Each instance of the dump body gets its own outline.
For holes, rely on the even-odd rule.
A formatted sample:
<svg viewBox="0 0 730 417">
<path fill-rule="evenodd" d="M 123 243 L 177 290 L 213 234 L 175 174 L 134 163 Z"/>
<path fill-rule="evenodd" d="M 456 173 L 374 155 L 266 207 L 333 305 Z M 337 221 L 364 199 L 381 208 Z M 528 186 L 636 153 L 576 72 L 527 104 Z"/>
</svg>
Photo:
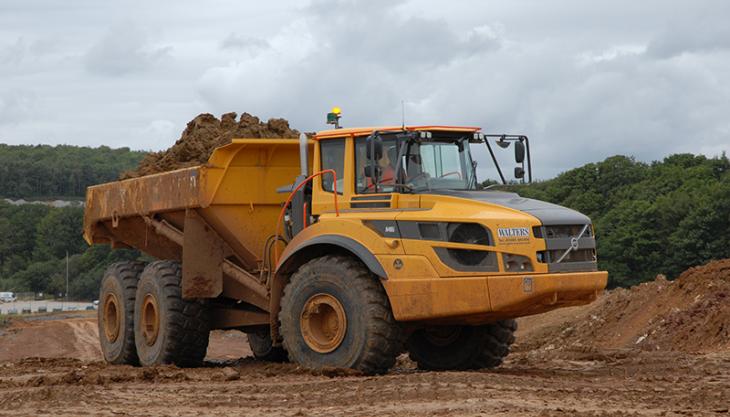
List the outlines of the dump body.
<svg viewBox="0 0 730 417">
<path fill-rule="evenodd" d="M 161 259 L 182 259 L 182 247 L 163 235 L 154 232 L 154 225 L 163 222 L 184 233 L 186 211 L 195 211 L 229 245 L 235 256 L 247 270 L 256 270 L 262 261 L 263 246 L 267 237 L 274 234 L 276 220 L 287 195 L 276 192 L 277 188 L 290 184 L 299 172 L 299 156 L 298 141 L 289 139 L 235 139 L 231 144 L 217 149 L 206 165 L 187 168 L 89 187 L 87 193 L 84 226 L 84 237 L 88 243 L 110 243 L 115 247 L 132 247 Z"/>
</svg>

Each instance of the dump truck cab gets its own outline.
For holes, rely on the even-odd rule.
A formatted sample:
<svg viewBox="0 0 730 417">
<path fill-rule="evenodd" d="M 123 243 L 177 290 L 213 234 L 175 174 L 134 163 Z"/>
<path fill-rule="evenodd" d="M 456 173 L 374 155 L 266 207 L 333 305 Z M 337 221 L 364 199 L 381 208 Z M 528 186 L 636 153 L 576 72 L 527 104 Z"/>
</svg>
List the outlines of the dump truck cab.
<svg viewBox="0 0 730 417">
<path fill-rule="evenodd" d="M 325 174 L 314 176 L 310 190 L 306 187 L 301 224 L 294 221 L 301 217 L 295 208 L 291 211 L 289 233 L 291 239 L 278 262 L 277 275 L 285 275 L 306 259 L 331 251 L 341 251 L 357 258 L 379 277 L 389 297 L 395 318 L 400 321 L 443 324 L 459 322 L 481 323 L 543 312 L 562 306 L 582 304 L 592 301 L 605 286 L 608 273 L 597 271 L 595 237 L 590 219 L 574 210 L 496 190 L 479 190 L 470 145 L 481 144 L 488 140 L 476 127 L 426 126 L 330 129 L 319 133 L 314 138 L 313 170 Z"/>
</svg>

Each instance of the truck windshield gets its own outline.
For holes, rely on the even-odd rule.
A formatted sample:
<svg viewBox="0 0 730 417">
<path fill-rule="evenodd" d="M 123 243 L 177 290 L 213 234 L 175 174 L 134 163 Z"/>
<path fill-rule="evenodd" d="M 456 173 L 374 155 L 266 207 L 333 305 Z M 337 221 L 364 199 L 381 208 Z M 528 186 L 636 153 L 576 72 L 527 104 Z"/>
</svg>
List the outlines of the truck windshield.
<svg viewBox="0 0 730 417">
<path fill-rule="evenodd" d="M 439 138 L 415 140 L 411 138 L 383 135 L 383 156 L 375 162 L 377 176 L 377 181 L 366 175 L 366 168 L 371 162 L 366 159 L 366 137 L 356 138 L 357 192 L 362 193 L 384 192 L 418 192 L 441 189 L 453 189 L 460 190 L 473 189 L 476 183 L 469 146 L 469 141 L 465 138 Z M 397 161 L 400 153 L 401 159 Z"/>
</svg>

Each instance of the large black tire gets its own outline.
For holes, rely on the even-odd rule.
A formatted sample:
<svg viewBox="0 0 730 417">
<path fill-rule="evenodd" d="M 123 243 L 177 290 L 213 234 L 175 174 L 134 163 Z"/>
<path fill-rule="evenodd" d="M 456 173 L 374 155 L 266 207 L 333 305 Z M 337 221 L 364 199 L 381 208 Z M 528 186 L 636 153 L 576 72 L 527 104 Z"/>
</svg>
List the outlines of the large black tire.
<svg viewBox="0 0 730 417">
<path fill-rule="evenodd" d="M 144 262 L 129 261 L 112 264 L 108 267 L 102 279 L 99 298 L 98 315 L 99 341 L 105 361 L 112 364 L 125 364 L 134 365 L 138 364 L 134 335 L 134 303 L 139 277 L 145 266 Z"/>
<path fill-rule="evenodd" d="M 478 326 L 443 326 L 417 330 L 406 340 L 410 358 L 417 363 L 419 369 L 432 370 L 460 370 L 494 368 L 500 365 L 509 353 L 510 346 L 515 341 L 514 334 L 517 328 L 516 320 L 503 320 L 491 324 Z"/>
<path fill-rule="evenodd" d="M 145 366 L 167 364 L 174 364 L 181 367 L 200 366 L 206 354 L 210 334 L 208 312 L 204 302 L 197 300 L 184 300 L 181 294 L 181 268 L 179 262 L 162 260 L 150 263 L 143 271 L 137 289 L 135 304 L 135 341 L 140 364 Z"/>
<path fill-rule="evenodd" d="M 286 362 L 288 359 L 288 355 L 285 349 L 281 346 L 273 346 L 269 328 L 265 330 L 256 332 L 247 333 L 248 342 L 254 356 L 258 360 L 272 362 Z"/>
<path fill-rule="evenodd" d="M 284 291 L 279 316 L 284 347 L 288 352 L 290 360 L 310 369 L 332 368 L 351 368 L 367 374 L 384 373 L 393 366 L 403 344 L 400 327 L 394 319 L 386 293 L 377 278 L 358 261 L 346 256 L 325 256 L 309 261 L 293 274 Z M 305 306 L 317 305 L 312 300 L 320 297 L 337 300 L 344 315 L 345 326 L 334 326 L 341 338 L 333 347 L 328 347 L 329 351 L 318 350 L 311 340 L 315 331 L 307 331 L 309 316 L 313 323 L 315 315 L 320 313 L 320 307 L 305 310 Z M 309 336 L 306 341 L 303 332 Z"/>
</svg>

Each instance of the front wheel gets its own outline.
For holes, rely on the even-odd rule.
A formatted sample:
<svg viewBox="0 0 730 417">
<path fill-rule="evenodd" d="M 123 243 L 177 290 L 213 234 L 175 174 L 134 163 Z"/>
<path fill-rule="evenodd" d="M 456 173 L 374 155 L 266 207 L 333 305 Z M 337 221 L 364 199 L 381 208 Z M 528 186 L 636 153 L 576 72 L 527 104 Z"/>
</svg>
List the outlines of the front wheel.
<svg viewBox="0 0 730 417">
<path fill-rule="evenodd" d="M 503 320 L 491 324 L 476 326 L 438 326 L 416 330 L 409 338 L 407 344 L 410 358 L 417 363 L 419 369 L 430 370 L 459 370 L 493 368 L 501 365 L 515 339 L 514 334 L 517 328 L 516 320 Z"/>
<path fill-rule="evenodd" d="M 384 373 L 395 364 L 395 359 L 402 347 L 400 328 L 393 317 L 387 295 L 376 277 L 359 262 L 347 256 L 324 256 L 308 262 L 292 275 L 290 282 L 285 288 L 279 315 L 284 346 L 291 360 L 307 368 L 318 369 L 327 367 L 356 369 L 368 374 Z"/>
</svg>

